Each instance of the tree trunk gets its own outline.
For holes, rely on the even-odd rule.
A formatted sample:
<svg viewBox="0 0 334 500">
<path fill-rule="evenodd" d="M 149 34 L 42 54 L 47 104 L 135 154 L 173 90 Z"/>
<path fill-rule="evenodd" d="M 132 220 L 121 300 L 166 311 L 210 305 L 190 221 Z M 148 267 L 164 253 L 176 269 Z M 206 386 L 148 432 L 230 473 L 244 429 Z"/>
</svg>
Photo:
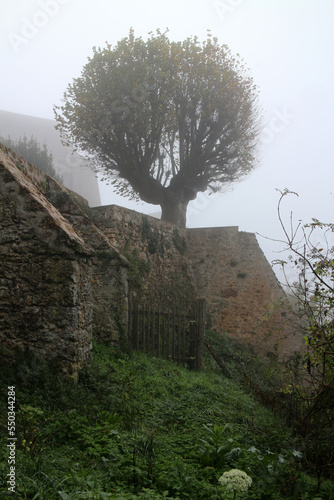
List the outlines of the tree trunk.
<svg viewBox="0 0 334 500">
<path fill-rule="evenodd" d="M 179 227 L 186 228 L 186 217 L 187 207 L 189 202 L 179 201 L 170 199 L 165 202 L 161 204 L 162 213 L 161 220 L 171 223 Z"/>
</svg>

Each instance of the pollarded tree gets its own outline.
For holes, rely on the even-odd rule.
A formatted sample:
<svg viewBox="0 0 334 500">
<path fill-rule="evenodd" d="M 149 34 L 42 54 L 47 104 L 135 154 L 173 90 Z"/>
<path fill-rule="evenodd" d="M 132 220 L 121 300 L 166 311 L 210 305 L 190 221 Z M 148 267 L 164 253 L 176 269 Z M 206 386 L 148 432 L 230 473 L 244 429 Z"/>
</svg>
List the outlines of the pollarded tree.
<svg viewBox="0 0 334 500">
<path fill-rule="evenodd" d="M 56 119 L 64 139 L 95 159 L 97 169 L 116 186 L 118 193 L 162 206 L 162 219 L 185 227 L 187 204 L 196 198 L 198 192 L 217 191 L 248 174 L 255 167 L 257 143 L 259 135 L 257 97 L 257 89 L 238 57 L 233 57 L 227 46 L 220 46 L 215 38 L 200 44 L 197 38 L 189 38 L 182 42 L 172 42 L 158 30 L 156 36 L 151 33 L 147 41 L 134 36 L 132 29 L 128 37 L 123 39 L 114 47 L 94 48 L 94 55 L 83 68 L 82 75 L 71 83 L 64 94 L 63 105 L 55 108 Z"/>
</svg>

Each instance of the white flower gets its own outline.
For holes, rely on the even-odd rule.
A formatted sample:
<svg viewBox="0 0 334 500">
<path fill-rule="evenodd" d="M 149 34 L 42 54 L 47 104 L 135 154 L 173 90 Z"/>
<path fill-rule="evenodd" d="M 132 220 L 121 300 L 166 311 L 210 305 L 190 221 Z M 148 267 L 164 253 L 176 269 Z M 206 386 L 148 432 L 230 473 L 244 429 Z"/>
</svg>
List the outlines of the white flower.
<svg viewBox="0 0 334 500">
<path fill-rule="evenodd" d="M 221 485 L 226 487 L 226 492 L 247 492 L 252 483 L 252 479 L 243 471 L 237 469 L 233 469 L 229 471 L 224 473 L 218 480 Z"/>
</svg>

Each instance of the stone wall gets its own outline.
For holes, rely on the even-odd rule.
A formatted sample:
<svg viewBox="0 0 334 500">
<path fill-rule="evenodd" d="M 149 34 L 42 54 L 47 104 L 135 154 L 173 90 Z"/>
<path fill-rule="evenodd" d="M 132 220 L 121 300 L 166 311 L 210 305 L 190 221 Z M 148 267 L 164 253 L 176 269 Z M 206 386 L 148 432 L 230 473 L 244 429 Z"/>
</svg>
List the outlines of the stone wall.
<svg viewBox="0 0 334 500">
<path fill-rule="evenodd" d="M 32 183 L 16 166 L 11 160 L 0 151 L 0 187 L 1 239 L 0 280 L 1 307 L 0 316 L 0 340 L 7 356 L 19 351 L 29 351 L 45 359 L 58 359 L 67 374 L 73 375 L 80 366 L 90 361 L 91 325 L 90 319 L 92 311 L 89 303 L 91 292 L 90 282 L 92 269 L 91 262 L 92 254 L 81 238 L 76 234 L 58 211 L 46 200 Z"/>
<path fill-rule="evenodd" d="M 186 255 L 187 250 L 186 231 L 159 220 L 119 206 L 111 205 L 92 209 L 91 212 L 95 215 L 94 219 L 114 247 L 118 249 L 130 262 L 129 277 L 129 284 L 130 292 L 142 302 L 148 301 L 152 304 L 169 307 L 176 305 L 186 311 L 197 297 L 197 293 L 192 269 Z"/>
<path fill-rule="evenodd" d="M 238 231 L 238 227 L 187 229 L 187 255 L 194 271 L 197 288 L 202 297 L 206 298 L 208 319 L 213 328 L 254 346 L 257 351 L 266 354 L 273 351 L 277 347 L 281 356 L 289 355 L 301 347 L 301 339 L 295 336 L 295 330 L 285 294 L 278 281 L 271 267 L 258 244 L 255 234 Z"/>
<path fill-rule="evenodd" d="M 76 198 L 68 190 L 59 192 L 59 185 L 51 178 L 48 187 L 48 195 L 51 202 L 64 216 L 93 252 L 92 263 L 92 276 L 91 280 L 92 294 L 91 298 L 92 308 L 92 329 L 94 337 L 106 343 L 115 342 L 126 342 L 127 333 L 128 279 L 128 273 L 129 263 L 114 246 L 103 232 L 94 223 L 92 213 L 85 201 Z"/>
<path fill-rule="evenodd" d="M 99 337 L 106 341 L 118 341 L 127 334 L 127 271 L 128 263 L 110 243 L 107 237 L 94 225 L 85 212 L 88 208 L 86 201 L 65 188 L 7 148 L 1 146 L 0 152 L 0 341 L 2 356 L 6 361 L 10 361 L 20 352 L 30 352 L 47 360 L 56 360 L 68 375 L 76 377 L 78 370 L 91 360 L 91 336 Z"/>
<path fill-rule="evenodd" d="M 187 306 L 196 298 L 205 298 L 207 305 L 207 326 L 252 345 L 259 352 L 266 354 L 277 348 L 281 356 L 289 355 L 300 348 L 301 343 L 295 334 L 285 294 L 258 244 L 255 234 L 238 231 L 238 227 L 228 227 L 185 229 L 176 228 L 170 224 L 125 208 L 112 205 L 94 208 L 93 212 L 101 217 L 100 227 L 115 247 L 129 259 L 135 267 L 140 287 L 129 284 L 141 298 L 174 305 L 186 302 Z"/>
</svg>

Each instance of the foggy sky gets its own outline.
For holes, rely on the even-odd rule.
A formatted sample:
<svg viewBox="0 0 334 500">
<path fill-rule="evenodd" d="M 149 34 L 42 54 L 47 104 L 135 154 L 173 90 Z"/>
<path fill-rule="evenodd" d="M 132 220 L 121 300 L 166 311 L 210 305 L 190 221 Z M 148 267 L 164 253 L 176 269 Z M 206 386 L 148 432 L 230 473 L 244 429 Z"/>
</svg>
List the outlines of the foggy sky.
<svg viewBox="0 0 334 500">
<path fill-rule="evenodd" d="M 5 4 L 1 18 L 1 56 L 0 109 L 13 112 L 53 119 L 53 104 L 58 105 L 67 86 L 74 78 L 79 76 L 94 46 L 104 46 L 106 42 L 113 44 L 128 34 L 130 27 L 134 28 L 136 36 L 146 37 L 149 31 L 169 29 L 169 38 L 179 41 L 196 34 L 203 41 L 209 28 L 222 44 L 227 44 L 233 52 L 242 56 L 260 90 L 260 102 L 264 118 L 263 145 L 259 165 L 252 175 L 222 194 L 211 197 L 204 195 L 190 205 L 187 226 L 193 227 L 238 225 L 241 231 L 256 232 L 271 238 L 282 238 L 276 212 L 278 197 L 277 189 L 290 188 L 300 196 L 286 199 L 286 218 L 292 209 L 296 221 L 302 219 L 306 222 L 314 217 L 326 222 L 333 222 L 334 187 L 333 182 L 334 50 L 334 2 L 329 0 L 171 0 L 164 2 L 149 0 L 116 2 L 112 0 L 16 0 Z M 136 204 L 114 195 L 109 187 L 100 186 L 102 204 L 116 203 L 147 213 L 156 212 L 160 207 L 140 203 Z M 258 236 L 259 242 L 269 261 L 278 257 L 273 251 L 284 247 Z"/>
</svg>

